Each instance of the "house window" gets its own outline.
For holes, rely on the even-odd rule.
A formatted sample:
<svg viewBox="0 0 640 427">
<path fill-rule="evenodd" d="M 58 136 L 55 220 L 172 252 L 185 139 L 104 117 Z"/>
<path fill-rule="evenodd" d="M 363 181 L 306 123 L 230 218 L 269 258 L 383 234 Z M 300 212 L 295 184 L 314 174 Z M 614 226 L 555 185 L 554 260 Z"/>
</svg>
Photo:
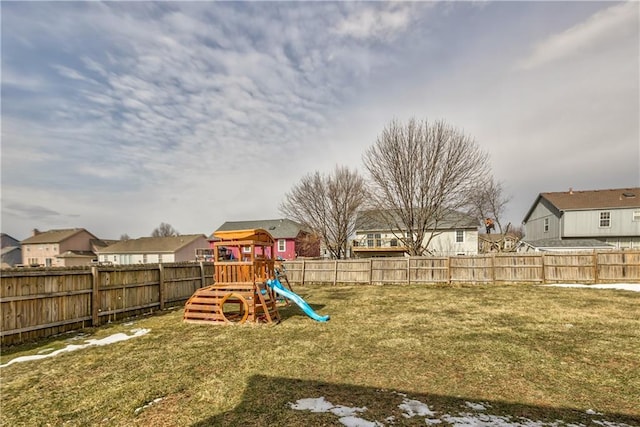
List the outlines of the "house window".
<svg viewBox="0 0 640 427">
<path fill-rule="evenodd" d="M 114 255 L 113 258 L 113 259 L 114 264 L 117 260 L 117 255 Z"/>
<path fill-rule="evenodd" d="M 251 247 L 249 246 L 243 246 L 242 248 L 242 252 L 245 253 L 251 253 Z"/>
<path fill-rule="evenodd" d="M 164 255 L 160 254 L 158 256 L 158 262 L 161 263 L 163 262 L 163 256 Z"/>
<path fill-rule="evenodd" d="M 640 210 L 638 210 L 633 212 L 633 221 L 636 222 L 640 222 Z"/>
<path fill-rule="evenodd" d="M 392 247 L 396 247 L 398 246 L 398 242 L 396 238 L 392 238 L 390 241 L 390 246 Z"/>
<path fill-rule="evenodd" d="M 142 263 L 145 264 L 147 263 L 147 254 L 143 254 L 142 257 Z"/>
<path fill-rule="evenodd" d="M 549 231 L 549 218 L 544 218 L 544 224 L 543 229 L 545 233 Z"/>
<path fill-rule="evenodd" d="M 45 261 L 45 266 L 47 267 L 51 267 L 52 265 L 52 259 L 50 258 L 46 258 Z"/>
<path fill-rule="evenodd" d="M 372 234 L 367 234 L 367 247 L 373 247 L 374 245 L 374 241 L 373 239 L 374 235 Z"/>
<path fill-rule="evenodd" d="M 463 243 L 464 241 L 464 230 L 456 230 L 456 242 L 459 243 Z"/>
<path fill-rule="evenodd" d="M 610 212 L 608 211 L 604 211 L 606 212 L 600 212 L 599 226 L 602 228 L 606 228 L 610 227 L 611 223 Z"/>
<path fill-rule="evenodd" d="M 382 246 L 381 239 L 381 234 L 375 234 L 376 243 L 376 247 L 380 247 Z"/>
<path fill-rule="evenodd" d="M 278 252 L 285 252 L 286 250 L 286 240 L 284 239 L 278 239 Z"/>
</svg>

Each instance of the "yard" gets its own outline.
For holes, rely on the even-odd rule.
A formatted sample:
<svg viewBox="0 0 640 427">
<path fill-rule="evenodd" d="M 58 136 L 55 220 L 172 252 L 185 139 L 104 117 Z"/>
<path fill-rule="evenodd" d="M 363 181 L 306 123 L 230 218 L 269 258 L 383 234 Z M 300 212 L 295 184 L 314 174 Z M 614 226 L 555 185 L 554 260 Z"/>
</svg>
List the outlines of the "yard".
<svg viewBox="0 0 640 427">
<path fill-rule="evenodd" d="M 640 426 L 640 293 L 620 290 L 548 287 L 528 285 L 438 286 L 413 285 L 293 287 L 320 314 L 332 315 L 328 323 L 314 323 L 295 305 L 280 308 L 284 320 L 278 325 L 205 326 L 181 323 L 181 308 L 25 346 L 3 349 L 0 359 L 2 425 L 203 426 L 207 425 L 298 426 L 336 425 L 359 426 L 422 425 L 547 426 L 572 424 L 618 426 Z"/>
</svg>

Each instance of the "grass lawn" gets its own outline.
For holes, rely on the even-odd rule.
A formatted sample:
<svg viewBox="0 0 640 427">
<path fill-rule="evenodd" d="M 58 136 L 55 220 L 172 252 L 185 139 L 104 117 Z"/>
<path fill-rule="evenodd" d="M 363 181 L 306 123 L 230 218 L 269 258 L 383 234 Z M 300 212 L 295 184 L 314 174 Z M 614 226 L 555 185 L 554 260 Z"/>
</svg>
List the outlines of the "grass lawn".
<svg viewBox="0 0 640 427">
<path fill-rule="evenodd" d="M 124 341 L 67 352 L 39 360 L 14 363 L 0 369 L 2 425 L 204 426 L 208 425 L 269 426 L 376 425 L 424 425 L 431 422 L 449 426 L 465 414 L 479 412 L 486 425 L 502 425 L 497 420 L 533 420 L 549 426 L 554 420 L 585 425 L 640 425 L 640 293 L 627 291 L 521 286 L 345 286 L 293 287 L 320 314 L 332 315 L 328 323 L 314 323 L 295 305 L 281 308 L 282 322 L 277 325 L 244 325 L 216 326 L 183 324 L 181 309 L 94 329 L 78 340 L 73 333 L 33 345 L 3 349 L 0 359 L 2 365 L 19 356 L 45 354 L 88 339 L 104 339 L 120 332 L 131 336 L 136 329 L 146 329 L 150 332 Z M 333 405 L 334 413 L 295 409 L 294 402 L 319 397 Z M 346 424 L 348 417 L 340 419 L 341 407 L 362 408 L 357 414 L 360 424 Z M 414 405 L 412 413 L 406 409 L 417 402 L 428 406 L 431 416 Z"/>
</svg>

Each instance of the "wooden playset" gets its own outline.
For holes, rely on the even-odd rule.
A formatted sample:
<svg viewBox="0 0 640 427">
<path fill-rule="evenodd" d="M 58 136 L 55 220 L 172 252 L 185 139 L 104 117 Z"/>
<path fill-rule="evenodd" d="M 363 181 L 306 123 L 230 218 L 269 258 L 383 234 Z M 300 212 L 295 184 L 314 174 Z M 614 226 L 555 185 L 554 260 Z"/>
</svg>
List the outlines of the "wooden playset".
<svg viewBox="0 0 640 427">
<path fill-rule="evenodd" d="M 214 243 L 214 272 L 215 284 L 197 290 L 186 303 L 183 318 L 184 322 L 222 324 L 251 322 L 254 323 L 271 323 L 281 321 L 276 304 L 277 300 L 275 291 L 265 283 L 275 277 L 273 251 L 274 239 L 268 232 L 262 229 L 219 232 L 214 234 L 219 240 Z"/>
</svg>

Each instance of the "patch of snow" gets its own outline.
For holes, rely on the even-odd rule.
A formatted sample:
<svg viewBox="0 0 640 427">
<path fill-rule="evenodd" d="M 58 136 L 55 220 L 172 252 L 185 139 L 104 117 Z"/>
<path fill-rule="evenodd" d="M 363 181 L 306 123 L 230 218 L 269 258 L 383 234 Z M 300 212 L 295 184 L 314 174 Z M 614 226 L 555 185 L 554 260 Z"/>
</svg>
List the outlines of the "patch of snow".
<svg viewBox="0 0 640 427">
<path fill-rule="evenodd" d="M 640 284 L 627 284 L 623 283 L 613 284 L 595 284 L 591 285 L 579 284 L 574 284 L 568 283 L 564 284 L 560 283 L 561 284 L 553 284 L 541 285 L 551 287 L 576 288 L 582 288 L 605 289 L 609 289 L 624 290 L 631 291 L 640 292 Z"/>
<path fill-rule="evenodd" d="M 159 397 L 146 404 L 141 407 L 135 409 L 134 412 L 135 415 L 139 414 L 141 411 L 163 400 L 163 397 Z"/>
<path fill-rule="evenodd" d="M 376 421 L 372 422 L 358 417 L 352 416 L 345 417 L 340 417 L 339 422 L 345 426 L 350 427 L 381 427 L 384 426 Z"/>
<path fill-rule="evenodd" d="M 124 333 L 117 333 L 102 339 L 92 339 L 86 340 L 86 343 L 80 345 L 70 344 L 63 348 L 47 354 L 42 354 L 27 356 L 22 356 L 15 358 L 4 364 L 0 365 L 0 368 L 9 366 L 14 363 L 23 362 L 42 359 L 55 356 L 62 353 L 75 351 L 92 346 L 102 346 L 111 344 L 147 334 L 151 330 L 147 329 L 137 329 L 131 331 L 134 335 L 128 335 Z"/>
<path fill-rule="evenodd" d="M 352 416 L 358 413 L 364 412 L 368 409 L 365 407 L 350 407 L 339 405 L 331 407 L 330 412 L 340 417 L 345 417 Z"/>
<path fill-rule="evenodd" d="M 485 411 L 486 409 L 486 408 L 483 404 L 479 403 L 470 402 L 466 401 L 465 404 L 468 407 L 476 411 Z"/>
<path fill-rule="evenodd" d="M 445 423 L 458 427 L 586 427 L 582 424 L 565 423 L 559 419 L 553 422 L 537 421 L 522 417 L 514 418 L 510 416 L 501 416 L 483 413 L 461 412 L 455 415 L 445 414 L 435 418 L 435 412 L 430 410 L 427 404 L 416 400 L 405 398 L 399 408 L 404 411 L 403 416 L 407 418 L 418 416 L 428 416 L 424 420 L 425 425 L 432 426 Z M 289 403 L 292 409 L 303 410 L 314 412 L 330 412 L 339 417 L 340 424 L 349 427 L 382 427 L 386 425 L 378 421 L 371 421 L 355 416 L 355 414 L 366 411 L 367 407 L 354 408 L 333 404 L 321 397 L 319 398 L 300 399 L 295 404 Z M 465 401 L 465 405 L 475 411 L 484 411 L 492 406 L 485 402 L 481 403 Z M 593 423 L 604 427 L 633 427 L 624 423 L 619 423 L 603 420 L 592 420 Z M 389 425 L 394 425 L 396 419 L 393 415 L 383 419 Z M 589 408 L 586 412 L 591 415 L 603 415 Z M 398 395 L 405 396 L 407 394 L 392 392 Z"/>
<path fill-rule="evenodd" d="M 76 341 L 84 339 L 84 338 L 89 335 L 85 333 L 78 333 L 78 334 L 74 336 L 67 339 L 67 341 Z"/>
<path fill-rule="evenodd" d="M 335 406 L 326 400 L 323 396 L 318 398 L 311 398 L 301 399 L 297 400 L 295 404 L 290 403 L 290 408 L 297 410 L 308 410 L 315 413 L 324 412 L 328 412 Z"/>
<path fill-rule="evenodd" d="M 296 400 L 296 403 L 289 403 L 289 405 L 292 409 L 299 410 L 307 410 L 311 412 L 330 412 L 339 417 L 339 422 L 348 427 L 380 427 L 384 426 L 376 421 L 374 422 L 355 416 L 355 414 L 366 411 L 367 407 L 349 407 L 341 405 L 334 405 L 323 397 L 317 398 L 308 398 Z"/>
<path fill-rule="evenodd" d="M 36 354 L 41 354 L 48 353 L 54 351 L 54 348 L 44 348 L 46 349 L 42 349 Z"/>
<path fill-rule="evenodd" d="M 632 427 L 632 426 L 625 423 L 616 423 L 608 421 L 594 420 L 592 420 L 593 423 L 607 427 Z"/>
<path fill-rule="evenodd" d="M 509 417 L 483 414 L 466 414 L 462 413 L 457 416 L 454 416 L 447 414 L 441 417 L 442 420 L 457 427 L 542 427 L 556 424 L 547 424 L 543 422 L 524 419 L 517 421 L 513 420 Z"/>
<path fill-rule="evenodd" d="M 427 405 L 419 401 L 405 398 L 402 403 L 398 407 L 404 411 L 403 416 L 406 418 L 411 418 L 417 416 L 433 416 L 435 413 L 431 411 Z"/>
</svg>

